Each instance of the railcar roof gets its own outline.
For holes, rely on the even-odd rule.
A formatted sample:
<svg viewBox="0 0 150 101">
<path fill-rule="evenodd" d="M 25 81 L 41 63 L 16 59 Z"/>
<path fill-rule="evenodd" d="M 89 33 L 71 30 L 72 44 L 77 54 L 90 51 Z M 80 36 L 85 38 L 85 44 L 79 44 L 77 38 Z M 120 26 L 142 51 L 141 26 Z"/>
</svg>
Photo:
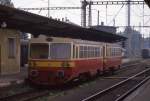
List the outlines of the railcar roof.
<svg viewBox="0 0 150 101">
<path fill-rule="evenodd" d="M 72 43 L 79 44 L 92 45 L 101 45 L 105 42 L 99 42 L 93 41 L 83 40 L 77 39 L 67 38 L 53 37 L 48 37 L 41 35 L 40 34 L 38 38 L 33 38 L 28 42 L 33 43 L 47 43 L 51 42 L 58 43 Z M 47 41 L 47 39 L 51 39 L 51 41 Z"/>
<path fill-rule="evenodd" d="M 29 42 L 30 44 L 35 43 L 50 43 L 48 42 L 55 43 L 73 43 L 79 45 L 87 45 L 85 46 L 90 45 L 96 45 L 101 46 L 106 45 L 110 47 L 120 47 L 120 45 L 115 43 L 111 43 L 101 42 L 92 41 L 84 40 L 77 39 L 67 38 L 53 37 L 47 37 L 43 35 L 39 35 L 39 37 L 37 38 L 33 38 L 29 40 Z M 50 41 L 46 40 L 48 39 L 52 40 Z"/>
<path fill-rule="evenodd" d="M 120 45 L 115 43 L 111 43 L 101 42 L 91 41 L 85 40 L 75 39 L 67 38 L 53 37 L 47 37 L 43 35 L 39 35 L 39 37 L 37 38 L 32 38 L 29 40 L 29 44 L 32 44 L 39 43 L 37 44 L 42 43 L 46 43 L 44 44 L 53 43 L 73 43 L 77 45 L 90 46 L 90 45 L 94 46 L 94 45 L 98 46 L 102 46 L 107 45 L 109 47 L 120 47 Z M 47 40 L 51 39 L 50 40 L 50 41 Z"/>
<path fill-rule="evenodd" d="M 80 39 L 93 41 L 110 42 L 116 42 L 124 40 L 126 40 L 126 38 L 122 36 L 114 34 L 101 31 L 96 30 L 91 28 L 84 28 L 80 26 L 73 25 L 68 23 L 59 21 L 42 16 L 24 11 L 18 9 L 5 6 L 1 5 L 0 6 L 0 24 L 1 24 L 5 22 L 7 25 L 6 29 L 7 28 L 12 29 L 16 29 L 21 31 L 24 32 L 30 33 L 35 36 L 42 34 L 55 37 L 66 37 Z"/>
</svg>

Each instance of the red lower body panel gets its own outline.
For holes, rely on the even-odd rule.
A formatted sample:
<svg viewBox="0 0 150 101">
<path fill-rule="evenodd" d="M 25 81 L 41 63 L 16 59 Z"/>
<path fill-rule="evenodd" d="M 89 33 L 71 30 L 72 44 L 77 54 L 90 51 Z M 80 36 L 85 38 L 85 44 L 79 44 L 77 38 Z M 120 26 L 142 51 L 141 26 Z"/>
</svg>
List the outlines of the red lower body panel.
<svg viewBox="0 0 150 101">
<path fill-rule="evenodd" d="M 58 85 L 63 84 L 69 80 L 70 80 L 71 74 L 72 74 L 72 70 L 60 69 L 55 69 L 57 68 L 53 69 L 50 68 L 49 70 L 41 70 L 41 69 L 36 71 L 38 72 L 37 75 L 32 75 L 32 71 L 30 72 L 29 77 L 29 81 L 35 84 L 42 85 Z"/>
<path fill-rule="evenodd" d="M 72 71 L 74 76 L 77 76 L 82 73 L 89 72 L 92 74 L 96 74 L 97 70 L 98 70 L 102 71 L 103 69 L 103 60 L 101 59 L 91 59 L 87 60 L 75 60 L 76 67 L 75 68 L 74 67 Z"/>
<path fill-rule="evenodd" d="M 92 74 L 92 75 L 97 73 L 97 70 L 102 71 L 103 71 L 103 60 L 101 59 L 88 59 L 86 60 L 74 60 L 70 61 L 75 63 L 75 66 L 73 67 L 58 67 L 52 68 L 54 67 L 49 67 L 45 69 L 41 67 L 40 69 L 35 67 L 33 68 L 35 69 L 29 69 L 29 74 L 28 78 L 32 83 L 42 85 L 57 85 L 64 84 L 64 83 L 69 81 L 79 76 L 79 74 L 85 73 L 87 72 L 91 74 Z"/>
<path fill-rule="evenodd" d="M 104 66 L 105 70 L 107 70 L 114 69 L 114 70 L 119 68 L 119 67 L 121 64 L 121 57 L 110 57 L 106 58 L 106 62 L 105 60 Z"/>
</svg>

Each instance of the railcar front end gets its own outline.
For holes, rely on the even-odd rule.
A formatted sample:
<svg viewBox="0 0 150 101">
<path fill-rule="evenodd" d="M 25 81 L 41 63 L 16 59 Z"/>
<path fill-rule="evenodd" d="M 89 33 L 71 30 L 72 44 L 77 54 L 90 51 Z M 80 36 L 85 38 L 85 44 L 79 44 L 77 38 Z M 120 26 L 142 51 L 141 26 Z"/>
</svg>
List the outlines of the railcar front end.
<svg viewBox="0 0 150 101">
<path fill-rule="evenodd" d="M 29 81 L 35 84 L 44 85 L 53 85 L 62 84 L 66 82 L 71 79 L 72 73 L 72 68 L 76 67 L 75 66 L 75 64 L 72 60 L 71 62 L 71 43 L 31 43 L 30 46 L 30 53 L 29 66 L 29 70 L 28 77 Z"/>
</svg>

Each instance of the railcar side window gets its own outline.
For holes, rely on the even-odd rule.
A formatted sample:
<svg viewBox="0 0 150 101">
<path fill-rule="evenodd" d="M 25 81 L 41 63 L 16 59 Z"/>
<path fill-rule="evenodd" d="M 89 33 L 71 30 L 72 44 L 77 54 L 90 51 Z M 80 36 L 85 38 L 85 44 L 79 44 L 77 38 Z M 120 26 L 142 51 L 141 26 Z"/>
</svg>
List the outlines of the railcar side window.
<svg viewBox="0 0 150 101">
<path fill-rule="evenodd" d="M 100 57 L 101 55 L 101 48 L 100 47 L 90 46 L 80 46 L 80 50 L 79 57 L 82 58 L 89 58 Z"/>
<path fill-rule="evenodd" d="M 73 58 L 76 58 L 76 52 L 75 45 L 73 45 Z"/>
<path fill-rule="evenodd" d="M 49 53 L 49 45 L 44 43 L 32 43 L 30 46 L 30 57 L 33 59 L 48 59 Z"/>
<path fill-rule="evenodd" d="M 78 58 L 78 47 L 76 47 L 76 58 Z"/>
<path fill-rule="evenodd" d="M 106 52 L 106 56 L 112 56 L 112 48 L 108 47 L 107 46 Z"/>
<path fill-rule="evenodd" d="M 50 53 L 51 59 L 70 59 L 71 57 L 71 43 L 53 43 L 51 44 Z"/>
<path fill-rule="evenodd" d="M 112 48 L 112 56 L 116 56 L 116 48 Z"/>
<path fill-rule="evenodd" d="M 88 57 L 88 47 L 86 46 L 84 46 L 84 48 L 83 55 L 84 53 L 83 57 L 86 58 Z"/>
<path fill-rule="evenodd" d="M 121 54 L 121 49 L 119 48 L 111 48 L 111 56 L 120 56 Z"/>
<path fill-rule="evenodd" d="M 84 58 L 84 46 L 80 46 L 79 55 L 80 58 Z"/>
<path fill-rule="evenodd" d="M 101 48 L 95 48 L 95 56 L 97 57 L 101 56 Z"/>
</svg>

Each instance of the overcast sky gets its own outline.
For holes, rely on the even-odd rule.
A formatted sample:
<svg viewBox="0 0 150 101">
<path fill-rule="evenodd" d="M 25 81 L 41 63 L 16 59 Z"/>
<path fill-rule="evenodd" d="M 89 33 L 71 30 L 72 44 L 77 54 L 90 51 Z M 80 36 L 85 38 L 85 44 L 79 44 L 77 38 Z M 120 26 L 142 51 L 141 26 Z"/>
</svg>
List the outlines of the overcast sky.
<svg viewBox="0 0 150 101">
<path fill-rule="evenodd" d="M 127 7 L 124 5 L 125 6 L 119 5 L 115 6 L 108 6 L 107 12 L 108 10 L 108 16 L 107 25 L 113 25 L 113 18 L 115 18 L 116 24 L 118 26 L 126 26 L 127 24 Z M 81 11 L 79 10 L 54 10 L 49 12 L 53 18 L 63 18 L 68 17 L 69 20 L 75 23 L 80 25 L 81 23 Z M 47 3 L 48 0 L 16 0 L 12 0 L 16 8 L 27 7 L 33 7 L 31 8 L 38 7 L 47 7 L 48 4 Z M 131 26 L 138 26 L 140 23 L 143 24 L 143 6 L 141 5 L 132 5 L 131 8 Z M 99 9 L 100 13 L 100 22 L 103 21 L 106 25 L 106 6 L 92 6 L 92 24 L 95 25 L 97 24 L 97 12 Z M 50 2 L 50 5 L 51 7 L 58 6 L 56 7 L 61 6 L 61 7 L 68 6 L 81 6 L 81 4 L 80 0 L 49 0 Z M 146 15 L 144 18 L 144 25 L 146 26 L 150 26 L 150 10 L 145 4 L 144 9 L 144 14 Z M 40 11 L 42 12 L 36 11 L 31 11 L 34 13 L 39 14 L 45 16 L 47 16 L 47 11 Z M 146 35 L 150 34 L 150 28 L 144 28 L 143 31 L 145 34 Z M 138 28 L 136 28 L 136 30 L 141 30 Z M 104 0 L 100 0 L 102 1 Z"/>
</svg>

